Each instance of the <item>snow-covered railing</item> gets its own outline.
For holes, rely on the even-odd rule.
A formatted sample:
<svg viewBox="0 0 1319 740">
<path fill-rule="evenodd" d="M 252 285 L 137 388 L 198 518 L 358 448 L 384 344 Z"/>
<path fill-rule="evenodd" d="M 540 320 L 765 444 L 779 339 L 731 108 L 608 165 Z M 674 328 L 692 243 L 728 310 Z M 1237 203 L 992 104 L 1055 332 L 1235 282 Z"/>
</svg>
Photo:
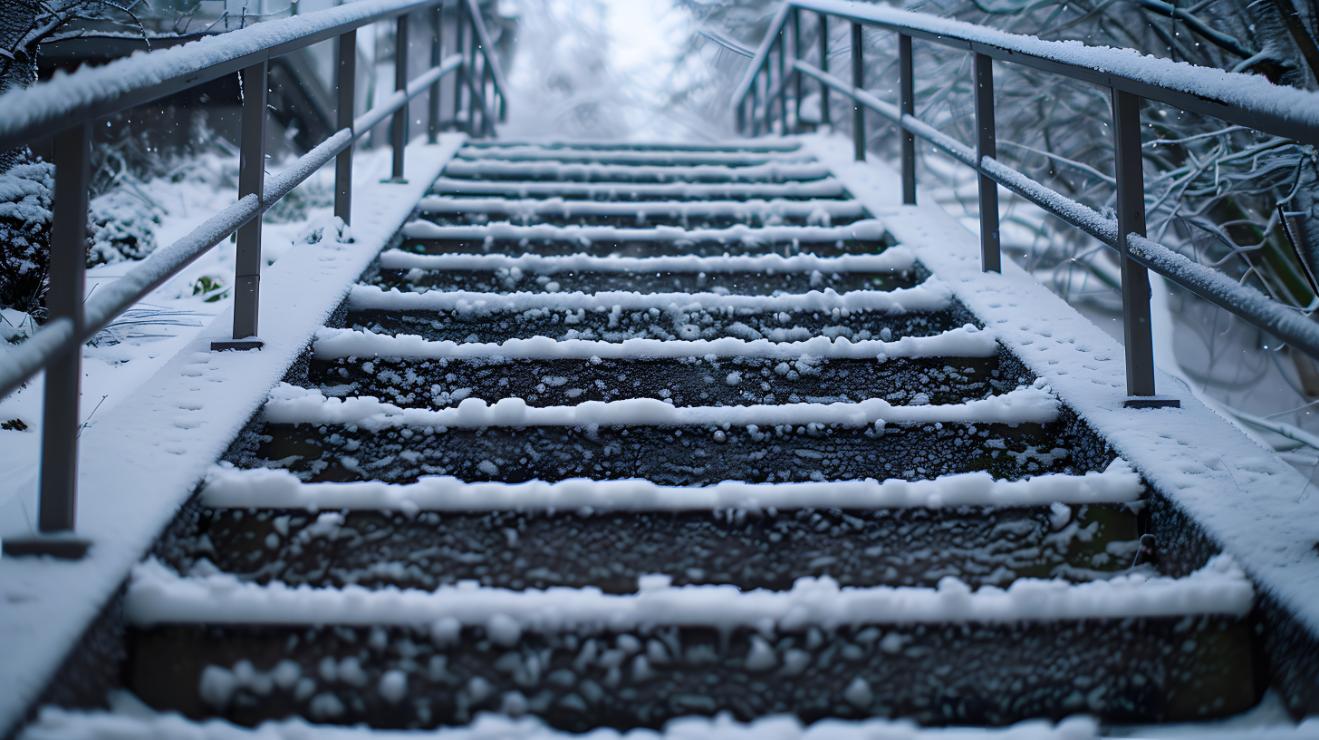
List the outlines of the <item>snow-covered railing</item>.
<svg viewBox="0 0 1319 740">
<path fill-rule="evenodd" d="M 495 119 L 505 114 L 507 88 L 476 0 L 362 0 L 336 8 L 266 23 L 90 68 L 0 96 L 0 149 L 18 148 L 52 135 L 56 176 L 51 237 L 49 321 L 26 342 L 5 354 L 0 365 L 0 398 L 45 370 L 38 536 L 3 541 L 4 555 L 40 554 L 80 558 L 89 543 L 74 537 L 82 344 L 151 292 L 236 231 L 233 339 L 211 345 L 216 350 L 257 349 L 262 213 L 332 160 L 336 161 L 335 215 L 347 225 L 351 218 L 353 144 L 374 127 L 391 118 L 392 180 L 403 182 L 410 101 L 425 93 L 429 98 L 427 134 L 433 144 L 441 129 L 441 80 L 456 73 L 451 121 L 474 136 L 493 133 Z M 238 72 L 243 95 L 238 199 L 176 242 L 157 251 L 118 280 L 88 297 L 84 296 L 90 165 L 93 128 L 101 119 Z M 336 43 L 337 130 L 283 171 L 264 178 L 269 59 L 329 39 Z M 358 117 L 354 108 L 358 28 L 391 19 L 395 24 L 395 91 Z M 415 77 L 409 77 L 410 21 L 417 18 L 429 23 L 430 67 Z M 455 13 L 452 37 L 454 53 L 445 57 L 445 10 Z"/>
<path fill-rule="evenodd" d="M 832 124 L 830 96 L 836 93 L 851 102 L 855 159 L 866 159 L 866 110 L 877 113 L 900 129 L 903 204 L 916 204 L 916 140 L 917 136 L 978 172 L 982 268 L 1000 272 L 998 188 L 999 184 L 1120 252 L 1129 407 L 1176 405 L 1176 401 L 1155 396 L 1148 269 L 1230 311 L 1312 357 L 1319 358 L 1319 323 L 1259 292 L 1146 237 L 1140 122 L 1141 101 L 1150 100 L 1310 145 L 1319 145 L 1319 93 L 1275 85 L 1262 78 L 1146 56 L 1133 50 L 1088 46 L 1078 42 L 1046 41 L 940 17 L 848 0 L 785 0 L 733 98 L 739 131 L 751 133 L 789 132 L 802 123 L 801 110 L 807 83 L 820 85 L 820 124 Z M 1109 218 L 996 160 L 993 72 L 994 59 L 1058 74 L 1109 90 L 1112 99 L 1117 199 L 1117 219 Z M 916 117 L 912 57 L 914 38 L 968 51 L 974 55 L 974 109 L 977 137 L 974 147 L 960 142 Z M 865 91 L 863 33 L 866 25 L 894 32 L 898 39 L 898 102 L 887 102 Z M 851 79 L 847 82 L 829 73 L 830 18 L 850 23 Z M 816 17 L 815 53 L 802 44 L 802 20 L 806 12 Z"/>
</svg>

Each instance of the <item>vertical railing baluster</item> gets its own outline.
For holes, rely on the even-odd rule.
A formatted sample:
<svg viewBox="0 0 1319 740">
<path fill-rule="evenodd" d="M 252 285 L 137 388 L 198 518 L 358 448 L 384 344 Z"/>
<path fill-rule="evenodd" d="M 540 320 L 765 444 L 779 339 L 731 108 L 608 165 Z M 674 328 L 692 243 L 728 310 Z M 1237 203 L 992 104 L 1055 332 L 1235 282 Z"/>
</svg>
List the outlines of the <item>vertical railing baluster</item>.
<svg viewBox="0 0 1319 740">
<path fill-rule="evenodd" d="M 482 96 L 483 104 L 482 113 L 484 134 L 488 137 L 493 137 L 495 130 L 495 122 L 492 114 L 494 82 L 493 72 L 489 59 L 485 58 L 483 62 L 483 73 Z"/>
<path fill-rule="evenodd" d="M 977 134 L 976 145 L 977 170 L 984 159 L 996 157 L 996 138 L 995 103 L 992 58 L 977 52 L 974 57 L 974 82 L 975 86 L 974 105 Z M 997 183 L 982 172 L 978 178 L 979 213 L 982 259 L 982 270 L 988 272 L 1002 272 L 1001 261 L 999 210 Z"/>
<path fill-rule="evenodd" d="M 801 12 L 794 7 L 791 12 L 792 54 L 794 63 L 790 70 L 794 86 L 794 118 L 795 130 L 800 131 L 802 127 L 802 111 L 804 96 L 804 92 L 802 76 L 796 68 L 795 61 L 804 58 L 801 47 Z"/>
<path fill-rule="evenodd" d="M 455 36 L 454 53 L 458 54 L 464 60 L 453 80 L 454 95 L 453 104 L 453 124 L 456 129 L 460 124 L 460 117 L 463 109 L 462 105 L 466 75 L 470 72 L 465 61 L 466 47 L 466 35 L 465 31 L 467 10 L 465 0 L 459 0 L 456 5 L 455 20 Z"/>
<path fill-rule="evenodd" d="M 778 101 L 780 125 L 780 135 L 787 135 L 789 131 L 787 94 L 788 90 L 788 79 L 786 71 L 787 43 L 786 29 L 782 27 L 779 30 L 778 45 L 777 68 Z"/>
<path fill-rule="evenodd" d="M 478 81 L 479 41 L 473 24 L 469 34 L 471 40 L 469 46 L 467 67 L 469 74 L 467 79 L 469 86 L 468 94 L 467 131 L 470 136 L 477 137 L 476 116 L 478 103 L 477 98 L 479 86 Z M 470 19 L 471 8 L 469 8 L 469 23 Z"/>
<path fill-rule="evenodd" d="M 1116 246 L 1120 254 L 1121 272 L 1128 407 L 1177 406 L 1175 401 L 1154 399 L 1155 392 L 1149 276 L 1146 268 L 1130 257 L 1128 234 L 1145 236 L 1146 228 L 1140 117 L 1141 98 L 1132 93 L 1111 89 L 1115 155 L 1116 197 L 1118 230 Z"/>
<path fill-rule="evenodd" d="M 250 338 L 258 336 L 260 283 L 262 262 L 262 213 L 258 214 L 237 231 L 234 295 L 233 341 L 212 343 L 213 349 L 254 349 L 261 347 L 261 342 Z M 268 85 L 268 62 L 264 60 L 241 70 L 240 79 L 243 93 L 240 144 L 239 197 L 244 198 L 254 194 L 264 201 L 264 187 Z"/>
<path fill-rule="evenodd" d="M 914 117 L 915 112 L 912 38 L 905 34 L 899 34 L 900 108 L 902 115 Z M 904 128 L 902 132 L 901 157 L 901 169 L 903 204 L 916 205 L 916 159 L 915 136 Z"/>
<path fill-rule="evenodd" d="M 760 105 L 760 73 L 758 69 L 752 76 L 749 92 L 749 122 L 750 136 L 754 138 L 760 135 L 759 113 Z"/>
<path fill-rule="evenodd" d="M 335 82 L 337 97 L 336 126 L 340 130 L 353 128 L 355 107 L 356 55 L 356 29 L 341 34 L 337 41 L 337 62 L 335 74 Z M 335 193 L 334 214 L 345 224 L 351 223 L 351 212 L 354 144 L 350 142 L 348 146 L 336 156 Z"/>
<path fill-rule="evenodd" d="M 743 96 L 737 103 L 735 107 L 735 133 L 739 136 L 744 135 L 745 131 L 746 96 Z"/>
<path fill-rule="evenodd" d="M 436 80 L 430 87 L 428 94 L 428 114 L 427 137 L 428 143 L 433 144 L 437 143 L 440 130 L 440 109 L 441 87 L 440 80 Z M 443 2 L 436 4 L 430 16 L 432 29 L 430 64 L 432 69 L 440 65 L 443 57 L 442 52 Z"/>
<path fill-rule="evenodd" d="M 75 338 L 82 334 L 86 259 L 91 126 L 83 123 L 59 133 L 54 138 L 55 187 L 50 245 L 50 286 L 46 301 L 49 320 L 68 320 L 73 324 Z M 44 379 L 43 417 L 38 527 L 41 534 L 72 533 L 76 523 L 82 343 L 76 340 L 46 367 Z M 72 541 L 66 547 L 50 543 L 41 553 L 69 558 L 81 558 L 87 547 L 86 541 Z"/>
<path fill-rule="evenodd" d="M 851 25 L 851 41 L 852 85 L 855 93 L 864 90 L 863 29 L 861 23 L 853 21 Z M 853 118 L 852 122 L 854 146 L 854 160 L 863 162 L 866 158 L 865 110 L 858 101 L 852 100 Z"/>
<path fill-rule="evenodd" d="M 762 126 L 761 131 L 764 135 L 772 134 L 773 126 L 773 99 L 772 95 L 773 87 L 773 72 L 769 53 L 767 53 L 763 62 L 764 71 L 763 76 Z"/>
<path fill-rule="evenodd" d="M 829 25 L 828 16 L 822 11 L 819 15 L 819 36 L 818 40 L 819 52 L 819 67 L 825 74 L 829 74 Z M 820 119 L 823 126 L 832 126 L 830 96 L 830 89 L 825 83 L 820 82 Z"/>
<path fill-rule="evenodd" d="M 392 163 L 390 182 L 397 183 L 407 182 L 404 176 L 405 154 L 407 140 L 410 104 L 406 103 L 393 114 L 391 125 Z M 405 12 L 396 19 L 394 85 L 395 91 L 406 91 L 408 82 L 409 17 Z"/>
</svg>

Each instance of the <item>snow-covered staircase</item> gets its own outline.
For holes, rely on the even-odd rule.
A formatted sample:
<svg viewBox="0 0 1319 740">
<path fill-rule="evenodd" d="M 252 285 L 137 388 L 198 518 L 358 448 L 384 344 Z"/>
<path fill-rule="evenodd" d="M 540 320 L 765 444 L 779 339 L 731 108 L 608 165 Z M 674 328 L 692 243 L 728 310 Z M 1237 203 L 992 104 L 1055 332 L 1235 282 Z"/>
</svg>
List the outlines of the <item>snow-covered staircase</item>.
<svg viewBox="0 0 1319 740">
<path fill-rule="evenodd" d="M 532 716 L 563 730 L 652 726 L 680 717 L 910 718 L 927 724 L 998 724 L 1087 713 L 1114 722 L 1180 721 L 1234 713 L 1254 705 L 1264 688 L 1249 620 L 1253 587 L 1225 558 L 1189 574 L 1162 575 L 1157 544 L 1147 537 L 1142 480 L 1017 360 L 817 162 L 791 142 L 705 146 L 485 143 L 466 146 L 389 250 L 385 251 L 132 579 L 124 601 L 131 626 L 125 686 L 153 708 L 250 724 L 297 715 L 318 723 L 416 727 L 470 723 L 483 711 Z"/>
</svg>

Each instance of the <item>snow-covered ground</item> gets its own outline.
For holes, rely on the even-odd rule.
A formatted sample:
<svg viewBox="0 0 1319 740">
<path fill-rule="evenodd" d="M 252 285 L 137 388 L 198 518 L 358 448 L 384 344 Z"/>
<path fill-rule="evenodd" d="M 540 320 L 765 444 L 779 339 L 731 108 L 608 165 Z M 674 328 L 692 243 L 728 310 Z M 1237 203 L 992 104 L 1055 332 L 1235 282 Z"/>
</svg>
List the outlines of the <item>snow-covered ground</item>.
<svg viewBox="0 0 1319 740">
<path fill-rule="evenodd" d="M 84 350 L 82 418 L 86 424 L 111 410 L 231 305 L 230 287 L 234 269 L 234 242 L 228 239 L 183 270 L 108 327 Z M 154 231 L 156 245 L 167 246 L 182 237 L 201 222 L 234 202 L 237 189 L 227 185 L 223 170 L 236 171 L 236 160 L 209 153 L 186 165 L 199 176 L 159 177 L 133 185 L 136 195 L 153 205 L 161 221 Z M 6 531 L 35 522 L 35 514 L 19 495 L 37 486 L 43 381 L 40 376 L 0 403 L 0 450 L 0 468 L 8 473 L 0 484 L 0 528 Z M 286 205 L 266 215 L 262 251 L 268 266 L 276 262 L 303 237 L 309 225 L 331 214 L 333 171 L 327 167 L 298 188 L 289 198 L 306 204 L 295 212 Z M 86 291 L 89 296 L 134 268 L 138 262 L 129 260 L 89 268 Z M 358 177 L 379 177 L 389 170 L 387 150 L 362 151 L 357 158 Z M 22 335 L 32 332 L 31 318 L 19 312 L 5 309 L 0 315 L 6 333 Z"/>
</svg>

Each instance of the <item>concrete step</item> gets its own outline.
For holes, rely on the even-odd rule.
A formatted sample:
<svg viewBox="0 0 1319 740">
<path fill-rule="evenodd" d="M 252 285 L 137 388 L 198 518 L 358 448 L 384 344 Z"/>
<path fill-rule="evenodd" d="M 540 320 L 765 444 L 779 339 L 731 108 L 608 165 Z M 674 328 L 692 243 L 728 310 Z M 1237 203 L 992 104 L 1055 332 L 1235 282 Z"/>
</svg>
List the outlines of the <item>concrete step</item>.
<svg viewBox="0 0 1319 740">
<path fill-rule="evenodd" d="M 676 718 L 727 713 L 740 720 L 790 713 L 804 721 L 900 716 L 927 723 L 998 724 L 1081 712 L 1116 722 L 1185 720 L 1219 716 L 1250 707 L 1260 695 L 1246 614 L 1253 595 L 1248 581 L 1219 561 L 1183 580 L 1136 575 L 1088 584 L 1020 580 L 1013 588 L 973 590 L 948 580 L 935 589 L 839 589 L 834 581 L 803 579 L 787 592 L 743 591 L 731 586 L 673 586 L 666 578 L 647 578 L 635 594 L 613 595 L 590 590 L 513 591 L 462 586 L 429 591 L 288 588 L 282 584 L 244 584 L 225 574 L 182 579 L 154 561 L 137 569 L 125 606 L 134 625 L 127 685 L 150 706 L 249 724 L 296 714 L 323 722 L 395 728 L 467 723 L 480 711 L 532 716 L 561 729 L 656 727 Z"/>
</svg>

